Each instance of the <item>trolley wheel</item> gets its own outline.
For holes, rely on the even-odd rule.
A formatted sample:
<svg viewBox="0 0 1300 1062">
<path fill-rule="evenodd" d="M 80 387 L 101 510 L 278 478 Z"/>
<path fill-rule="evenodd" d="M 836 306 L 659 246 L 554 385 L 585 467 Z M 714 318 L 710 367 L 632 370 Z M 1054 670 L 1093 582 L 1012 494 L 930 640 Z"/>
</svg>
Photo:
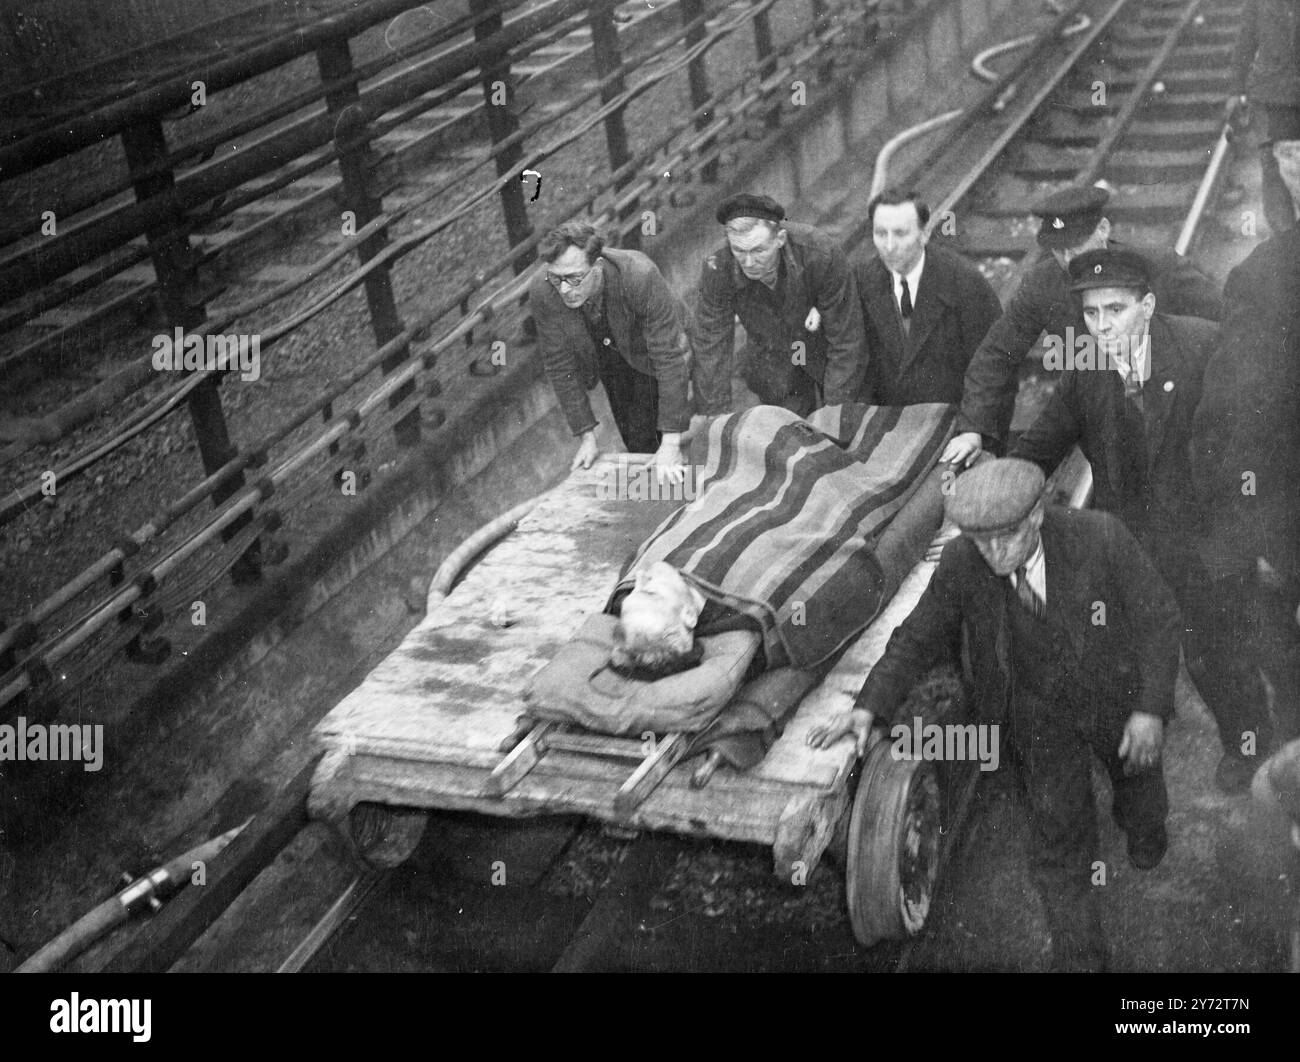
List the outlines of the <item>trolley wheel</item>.
<svg viewBox="0 0 1300 1062">
<path fill-rule="evenodd" d="M 414 852 L 426 828 L 427 814 L 419 810 L 395 807 L 373 802 L 362 802 L 353 807 L 348 817 L 348 827 L 355 853 L 368 868 L 385 870 L 399 866 Z"/>
<path fill-rule="evenodd" d="M 894 759 L 890 741 L 879 741 L 868 753 L 862 768 L 849 823 L 847 843 L 847 905 L 855 939 L 866 947 L 885 939 L 897 939 L 916 934 L 925 924 L 938 871 L 940 834 L 940 806 L 937 774 L 929 761 Z"/>
</svg>

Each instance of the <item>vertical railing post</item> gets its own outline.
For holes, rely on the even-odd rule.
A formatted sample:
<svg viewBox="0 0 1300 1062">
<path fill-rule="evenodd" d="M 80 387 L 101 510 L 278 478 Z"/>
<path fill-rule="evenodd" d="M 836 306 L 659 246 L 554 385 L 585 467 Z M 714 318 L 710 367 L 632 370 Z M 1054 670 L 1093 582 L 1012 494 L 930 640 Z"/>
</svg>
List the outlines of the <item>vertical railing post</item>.
<svg viewBox="0 0 1300 1062">
<path fill-rule="evenodd" d="M 607 104 L 625 91 L 625 83 L 622 74 L 623 65 L 616 24 L 613 19 L 613 10 L 617 0 L 593 0 L 588 10 L 596 72 L 599 80 L 611 79 L 601 90 L 602 103 Z M 624 108 L 619 108 L 604 119 L 608 155 L 612 170 L 618 170 L 631 158 L 624 118 Z M 628 231 L 623 240 L 624 247 L 640 248 L 640 229 L 634 227 Z M 635 211 L 637 205 L 631 204 L 619 213 L 619 225 Z M 615 184 L 615 192 L 630 182 L 630 175 L 626 175 Z"/>
<path fill-rule="evenodd" d="M 522 143 L 517 141 L 505 147 L 496 147 L 518 132 L 519 123 L 515 110 L 508 50 L 496 53 L 481 67 L 484 102 L 489 135 L 495 150 L 494 156 L 496 172 L 499 178 L 517 167 L 524 155 Z M 512 248 L 526 241 L 535 231 L 529 222 L 522 180 L 514 180 L 505 184 L 499 191 L 508 242 Z M 503 14 L 498 11 L 475 22 L 474 35 L 476 42 L 480 42 L 500 31 L 503 25 Z M 513 267 L 516 276 L 525 271 L 536 259 L 535 247 L 514 258 Z M 497 0 L 469 0 L 470 13 L 477 15 L 496 6 Z"/>
<path fill-rule="evenodd" d="M 335 143 L 342 182 L 344 207 L 355 214 L 356 229 L 359 230 L 382 213 L 381 192 L 375 187 L 374 156 L 369 143 L 372 135 L 356 83 L 351 81 L 326 93 L 326 111 L 335 118 Z M 388 343 L 404 331 L 392 289 L 389 268 L 386 264 L 370 272 L 363 281 L 373 334 L 379 347 Z M 346 78 L 354 71 L 349 42 L 345 37 L 326 41 L 316 52 L 320 78 L 327 84 Z M 399 446 L 411 446 L 420 439 L 420 412 L 417 407 L 394 424 L 394 436 Z M 388 242 L 386 232 L 381 230 L 364 240 L 357 248 L 358 259 L 362 266 L 383 251 Z M 380 364 L 386 376 L 403 364 L 410 355 L 409 347 L 404 346 Z M 391 396 L 388 403 L 390 410 L 404 402 L 415 390 L 415 381 L 409 381 Z"/>
<path fill-rule="evenodd" d="M 147 228 L 146 237 L 158 286 L 160 303 L 169 328 L 193 329 L 206 321 L 206 310 L 197 284 L 196 253 L 187 236 L 173 238 L 186 224 L 182 211 L 174 210 L 168 215 L 159 217 Z M 171 167 L 163 168 L 169 155 L 163 125 L 156 118 L 135 124 L 122 132 L 123 145 L 137 200 L 142 202 L 169 191 L 175 183 Z M 188 394 L 187 402 L 205 475 L 211 475 L 234 456 L 220 397 L 221 375 L 214 374 Z M 260 579 L 260 541 L 254 540 L 232 569 L 232 579 L 240 585 Z M 244 485 L 242 472 L 213 492 L 213 504 L 217 507 Z M 223 531 L 223 541 L 230 541 L 252 518 L 247 513 Z M 134 176 L 155 166 L 160 170 L 149 176 Z"/>
<path fill-rule="evenodd" d="M 768 9 L 758 12 L 753 20 L 754 34 L 760 80 L 766 80 L 775 68 L 774 46 Z M 781 106 L 779 101 L 770 106 L 765 115 L 765 123 L 768 128 L 777 128 L 781 123 Z M 763 0 L 753 0 L 756 5 Z"/>
<path fill-rule="evenodd" d="M 704 54 L 688 63 L 688 77 L 692 110 L 699 110 L 711 96 Z M 704 13 L 704 0 L 681 0 L 680 5 L 682 23 L 688 25 L 699 20 Z M 685 45 L 688 50 L 693 47 L 706 36 L 706 27 L 702 21 L 699 25 L 687 31 Z M 705 183 L 713 183 L 717 181 L 718 163 L 716 158 L 706 163 L 700 170 L 700 180 Z M 711 119 L 708 111 L 696 117 L 695 126 L 697 132 L 707 127 Z M 700 154 L 706 153 L 711 145 L 711 141 L 700 145 Z"/>
</svg>

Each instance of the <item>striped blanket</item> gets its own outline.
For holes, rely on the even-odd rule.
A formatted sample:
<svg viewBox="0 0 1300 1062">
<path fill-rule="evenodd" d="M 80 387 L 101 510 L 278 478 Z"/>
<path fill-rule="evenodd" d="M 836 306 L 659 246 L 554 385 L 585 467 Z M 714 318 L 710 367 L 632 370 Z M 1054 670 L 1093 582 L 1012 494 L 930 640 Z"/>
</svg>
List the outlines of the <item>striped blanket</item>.
<svg viewBox="0 0 1300 1062">
<path fill-rule="evenodd" d="M 805 419 L 777 406 L 760 406 L 719 418 L 709 428 L 707 454 L 695 499 L 668 517 L 634 555 L 609 602 L 608 612 L 638 570 L 660 560 L 676 568 L 707 597 L 755 618 L 762 626 L 767 666 L 812 669 L 871 623 L 884 603 L 884 577 L 871 545 L 934 464 L 953 426 L 954 407 L 938 404 L 903 407 L 874 407 L 852 404 L 821 408 Z"/>
</svg>

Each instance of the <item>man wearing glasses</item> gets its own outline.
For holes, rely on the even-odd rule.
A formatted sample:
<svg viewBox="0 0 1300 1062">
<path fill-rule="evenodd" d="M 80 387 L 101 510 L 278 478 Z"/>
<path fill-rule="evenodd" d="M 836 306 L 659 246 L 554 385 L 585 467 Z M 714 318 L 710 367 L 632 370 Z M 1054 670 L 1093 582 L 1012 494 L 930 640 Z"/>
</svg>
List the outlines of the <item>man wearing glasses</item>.
<svg viewBox="0 0 1300 1062">
<path fill-rule="evenodd" d="M 741 194 L 725 199 L 715 215 L 726 231 L 727 244 L 704 262 L 692 326 L 693 374 L 700 412 L 715 416 L 732 410 L 731 381 L 736 316 L 747 332 L 750 349 L 745 381 L 763 403 L 784 406 L 803 417 L 819 406 L 856 401 L 865 376 L 862 314 L 846 256 L 836 240 L 808 226 L 784 221 L 785 209 L 770 197 Z"/>
<path fill-rule="evenodd" d="M 679 439 L 690 424 L 688 372 L 680 307 L 655 263 L 641 252 L 605 248 L 603 236 L 589 223 L 573 220 L 551 231 L 538 246 L 545 267 L 530 285 L 530 302 L 544 364 L 570 428 L 582 440 L 571 467 L 589 468 L 598 455 L 594 416 L 586 392 L 602 382 L 618 429 L 629 453 L 652 453 L 660 477 L 678 483 L 685 477 Z"/>
</svg>

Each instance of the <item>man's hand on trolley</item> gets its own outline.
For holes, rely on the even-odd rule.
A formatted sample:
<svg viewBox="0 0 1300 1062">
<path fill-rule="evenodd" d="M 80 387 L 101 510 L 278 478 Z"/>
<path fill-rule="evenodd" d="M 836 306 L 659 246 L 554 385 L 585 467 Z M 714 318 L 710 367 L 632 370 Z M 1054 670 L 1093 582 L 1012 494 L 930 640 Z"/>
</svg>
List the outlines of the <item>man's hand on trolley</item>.
<svg viewBox="0 0 1300 1062">
<path fill-rule="evenodd" d="M 642 467 L 646 470 L 654 469 L 657 478 L 660 483 L 681 484 L 685 478 L 686 470 L 680 444 L 681 434 L 664 432 L 662 437 L 659 448 L 649 463 Z"/>
<path fill-rule="evenodd" d="M 837 713 L 826 723 L 813 727 L 807 735 L 806 742 L 809 747 L 821 749 L 827 748 L 846 736 L 852 736 L 855 741 L 857 757 L 863 757 L 871 743 L 871 726 L 873 717 L 871 712 L 861 709 L 853 709 Z"/>
<path fill-rule="evenodd" d="M 580 468 L 589 469 L 599 455 L 599 450 L 596 440 L 594 430 L 589 430 L 583 433 L 579 448 L 571 464 L 570 472 Z"/>
</svg>

